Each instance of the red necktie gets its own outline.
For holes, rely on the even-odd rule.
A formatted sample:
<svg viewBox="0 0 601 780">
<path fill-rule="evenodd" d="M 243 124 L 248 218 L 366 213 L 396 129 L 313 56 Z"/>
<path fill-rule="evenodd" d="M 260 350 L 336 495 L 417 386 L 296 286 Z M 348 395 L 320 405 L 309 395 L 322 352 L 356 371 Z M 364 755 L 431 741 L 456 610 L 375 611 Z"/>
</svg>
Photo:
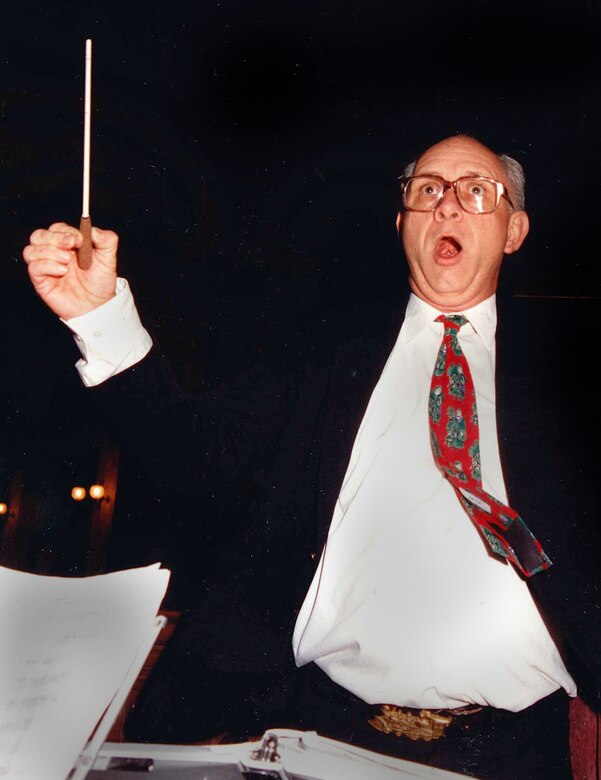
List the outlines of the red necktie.
<svg viewBox="0 0 601 780">
<path fill-rule="evenodd" d="M 444 323 L 444 334 L 434 368 L 429 398 L 429 416 L 431 443 L 435 461 L 438 467 L 451 484 L 463 506 L 494 554 L 509 559 L 522 574 L 529 577 L 549 567 L 551 563 L 538 541 L 517 513 L 485 491 L 482 487 L 479 444 L 479 431 L 475 391 L 469 367 L 458 341 L 457 332 L 468 320 L 461 315 L 441 316 L 435 321 Z"/>
</svg>

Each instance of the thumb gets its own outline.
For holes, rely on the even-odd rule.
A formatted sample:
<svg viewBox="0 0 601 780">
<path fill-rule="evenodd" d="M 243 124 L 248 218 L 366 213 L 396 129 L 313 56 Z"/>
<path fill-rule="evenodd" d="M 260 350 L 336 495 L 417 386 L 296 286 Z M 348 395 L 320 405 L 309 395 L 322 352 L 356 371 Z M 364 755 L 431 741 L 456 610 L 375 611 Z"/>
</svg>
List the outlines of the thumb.
<svg viewBox="0 0 601 780">
<path fill-rule="evenodd" d="M 110 230 L 104 230 L 94 226 L 91 232 L 92 244 L 95 251 L 100 255 L 100 259 L 106 262 L 110 262 L 115 260 L 116 256 L 119 238 L 115 232 Z"/>
</svg>

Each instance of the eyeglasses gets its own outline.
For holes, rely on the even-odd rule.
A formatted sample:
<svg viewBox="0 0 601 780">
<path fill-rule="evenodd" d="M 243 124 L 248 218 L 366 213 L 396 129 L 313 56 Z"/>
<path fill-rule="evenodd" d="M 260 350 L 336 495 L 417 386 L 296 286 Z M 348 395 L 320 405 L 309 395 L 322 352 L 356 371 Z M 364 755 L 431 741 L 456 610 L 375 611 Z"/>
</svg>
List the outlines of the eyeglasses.
<svg viewBox="0 0 601 780">
<path fill-rule="evenodd" d="M 485 214 L 494 212 L 498 207 L 501 197 L 505 197 L 510 206 L 514 208 L 505 185 L 493 179 L 480 176 L 463 176 L 452 182 L 446 181 L 441 177 L 433 175 L 418 175 L 407 177 L 400 177 L 403 205 L 407 211 L 429 212 L 435 210 L 448 189 L 452 189 L 461 208 L 465 211 L 472 214 Z"/>
</svg>

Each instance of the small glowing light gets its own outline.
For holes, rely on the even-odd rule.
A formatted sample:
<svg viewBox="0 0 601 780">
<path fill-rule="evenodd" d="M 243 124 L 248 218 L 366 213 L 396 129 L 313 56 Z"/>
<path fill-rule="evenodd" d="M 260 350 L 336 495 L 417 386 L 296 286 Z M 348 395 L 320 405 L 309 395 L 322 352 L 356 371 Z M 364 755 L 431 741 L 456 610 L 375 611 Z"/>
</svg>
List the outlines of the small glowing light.
<svg viewBox="0 0 601 780">
<path fill-rule="evenodd" d="M 71 492 L 71 496 L 73 500 L 80 501 L 84 499 L 86 495 L 86 491 L 85 488 L 78 486 L 72 488 Z"/>
<path fill-rule="evenodd" d="M 103 485 L 95 484 L 89 487 L 89 495 L 94 499 L 99 499 L 103 498 L 105 492 Z"/>
<path fill-rule="evenodd" d="M 8 511 L 8 507 L 6 503 L 2 502 L 0 502 L 0 515 L 3 515 L 7 513 Z"/>
</svg>

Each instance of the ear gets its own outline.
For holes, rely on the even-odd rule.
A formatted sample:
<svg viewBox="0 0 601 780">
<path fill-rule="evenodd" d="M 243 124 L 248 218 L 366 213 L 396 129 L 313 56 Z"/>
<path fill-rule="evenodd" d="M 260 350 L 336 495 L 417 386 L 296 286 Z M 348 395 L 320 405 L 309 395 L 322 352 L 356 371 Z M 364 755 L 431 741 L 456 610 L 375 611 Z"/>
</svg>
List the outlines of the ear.
<svg viewBox="0 0 601 780">
<path fill-rule="evenodd" d="M 397 235 L 400 236 L 401 223 L 402 223 L 403 216 L 400 210 L 397 214 L 395 223 L 396 225 Z"/>
<path fill-rule="evenodd" d="M 526 212 L 519 210 L 511 213 L 508 227 L 507 238 L 504 250 L 504 254 L 511 254 L 519 249 L 526 237 L 529 231 L 529 219 Z"/>
</svg>

